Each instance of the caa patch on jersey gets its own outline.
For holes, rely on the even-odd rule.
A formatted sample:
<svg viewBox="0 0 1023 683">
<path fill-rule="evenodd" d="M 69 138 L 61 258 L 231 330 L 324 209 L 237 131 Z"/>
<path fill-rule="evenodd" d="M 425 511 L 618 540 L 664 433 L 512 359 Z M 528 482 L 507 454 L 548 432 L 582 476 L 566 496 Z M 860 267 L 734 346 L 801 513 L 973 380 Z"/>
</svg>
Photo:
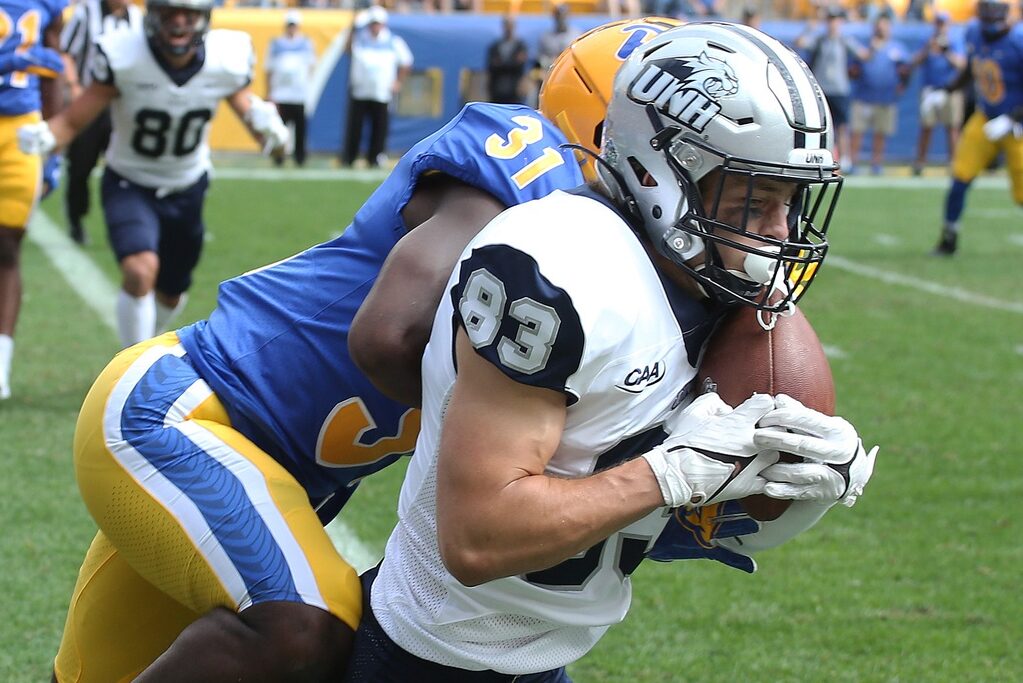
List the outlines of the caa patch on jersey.
<svg viewBox="0 0 1023 683">
<path fill-rule="evenodd" d="M 579 316 L 568 293 L 545 278 L 532 256 L 506 245 L 493 244 L 477 248 L 461 263 L 458 281 L 451 293 L 455 314 L 477 352 L 517 382 L 567 393 L 567 379 L 579 369 L 585 340 Z"/>
</svg>

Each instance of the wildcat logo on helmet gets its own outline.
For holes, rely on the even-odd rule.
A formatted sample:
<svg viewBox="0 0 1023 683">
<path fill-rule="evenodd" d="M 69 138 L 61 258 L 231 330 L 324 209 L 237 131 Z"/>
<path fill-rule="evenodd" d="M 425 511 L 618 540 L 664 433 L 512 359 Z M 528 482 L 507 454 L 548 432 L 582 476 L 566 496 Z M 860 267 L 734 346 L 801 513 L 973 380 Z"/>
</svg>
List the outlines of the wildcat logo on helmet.
<svg viewBox="0 0 1023 683">
<path fill-rule="evenodd" d="M 737 94 L 739 90 L 738 80 L 730 65 L 703 52 L 698 56 L 681 59 L 668 59 L 653 61 L 648 64 L 630 86 L 628 93 L 631 99 L 640 103 L 651 103 L 669 117 L 698 132 L 702 131 L 721 109 L 717 100 Z"/>
</svg>

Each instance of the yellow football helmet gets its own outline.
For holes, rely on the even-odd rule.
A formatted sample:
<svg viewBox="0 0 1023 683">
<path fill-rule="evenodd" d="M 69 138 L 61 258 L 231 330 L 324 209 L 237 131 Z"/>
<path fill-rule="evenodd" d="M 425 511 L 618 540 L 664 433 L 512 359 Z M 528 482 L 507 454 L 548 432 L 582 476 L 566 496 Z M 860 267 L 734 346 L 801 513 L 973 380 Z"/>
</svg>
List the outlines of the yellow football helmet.
<svg viewBox="0 0 1023 683">
<path fill-rule="evenodd" d="M 606 108 L 611 99 L 614 76 L 621 65 L 637 47 L 667 30 L 684 23 L 676 19 L 659 17 L 615 21 L 592 29 L 578 38 L 556 59 L 546 77 L 539 96 L 539 109 L 546 118 L 558 126 L 569 142 L 580 145 L 595 153 L 599 151 Z M 577 152 L 585 176 L 588 180 L 594 177 L 592 160 L 587 156 Z"/>
</svg>

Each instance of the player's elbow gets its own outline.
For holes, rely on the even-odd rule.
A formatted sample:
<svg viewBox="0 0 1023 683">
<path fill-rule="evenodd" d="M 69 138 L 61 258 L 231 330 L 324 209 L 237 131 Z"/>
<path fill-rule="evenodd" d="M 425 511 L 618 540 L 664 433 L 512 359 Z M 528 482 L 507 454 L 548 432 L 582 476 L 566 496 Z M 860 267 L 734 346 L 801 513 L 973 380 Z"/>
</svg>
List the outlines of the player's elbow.
<svg viewBox="0 0 1023 683">
<path fill-rule="evenodd" d="M 445 568 L 462 586 L 478 586 L 507 575 L 500 572 L 501 550 L 491 542 L 492 536 L 486 529 L 477 528 L 473 522 L 475 515 L 467 516 L 458 515 L 448 518 L 442 513 L 438 515 L 437 542 Z"/>
<path fill-rule="evenodd" d="M 365 316 L 357 315 L 350 328 L 348 338 L 348 348 L 350 357 L 357 367 L 366 375 L 372 379 L 384 366 L 385 358 L 385 351 L 384 346 L 392 346 L 388 339 L 388 335 L 382 333 L 382 329 L 386 326 L 380 321 L 368 322 Z"/>
<path fill-rule="evenodd" d="M 438 539 L 441 558 L 448 572 L 461 584 L 468 587 L 476 586 L 503 576 L 496 569 L 497 553 L 475 545 L 461 534 L 445 534 L 438 530 Z"/>
<path fill-rule="evenodd" d="M 358 315 L 349 330 L 348 343 L 349 355 L 355 364 L 385 395 L 406 405 L 417 405 L 421 404 L 420 366 L 422 355 L 422 348 L 416 341 L 418 337 L 410 325 L 402 321 L 380 317 L 374 318 Z"/>
</svg>

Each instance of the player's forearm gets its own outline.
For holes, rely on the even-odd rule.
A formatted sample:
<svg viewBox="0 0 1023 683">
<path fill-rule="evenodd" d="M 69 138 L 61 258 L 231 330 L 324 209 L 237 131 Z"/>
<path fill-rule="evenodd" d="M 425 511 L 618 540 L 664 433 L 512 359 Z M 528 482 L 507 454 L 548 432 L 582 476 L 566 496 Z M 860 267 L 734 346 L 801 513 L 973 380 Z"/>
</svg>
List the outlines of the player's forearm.
<svg viewBox="0 0 1023 683">
<path fill-rule="evenodd" d="M 445 566 L 462 584 L 471 585 L 550 567 L 574 556 L 665 504 L 654 474 L 644 459 L 637 459 L 582 478 L 566 479 L 547 474 L 548 465 L 560 446 L 568 413 L 563 393 L 514 381 L 474 350 L 465 332 L 459 329 L 456 339 L 457 377 L 444 413 L 437 458 L 437 508 L 438 542 Z"/>
<path fill-rule="evenodd" d="M 419 406 L 422 400 L 421 361 L 425 341 L 429 336 L 429 324 L 423 329 L 417 329 L 414 324 L 415 319 L 399 317 L 381 310 L 360 308 L 350 329 L 348 341 L 350 357 L 359 369 L 385 396 L 404 405 Z"/>
<path fill-rule="evenodd" d="M 117 91 L 110 86 L 93 83 L 64 110 L 52 118 L 46 119 L 58 147 L 68 144 L 100 114 L 110 103 Z"/>
<path fill-rule="evenodd" d="M 53 116 L 59 112 L 62 106 L 62 100 L 61 83 L 59 78 L 40 78 L 39 83 L 41 102 L 41 113 L 44 119 Z"/>
<path fill-rule="evenodd" d="M 562 479 L 544 474 L 524 476 L 499 490 L 465 501 L 449 500 L 438 492 L 438 539 L 445 564 L 454 577 L 466 585 L 475 585 L 500 578 L 548 568 L 579 554 L 663 505 L 661 494 L 645 460 L 635 460 L 583 479 Z"/>
</svg>

